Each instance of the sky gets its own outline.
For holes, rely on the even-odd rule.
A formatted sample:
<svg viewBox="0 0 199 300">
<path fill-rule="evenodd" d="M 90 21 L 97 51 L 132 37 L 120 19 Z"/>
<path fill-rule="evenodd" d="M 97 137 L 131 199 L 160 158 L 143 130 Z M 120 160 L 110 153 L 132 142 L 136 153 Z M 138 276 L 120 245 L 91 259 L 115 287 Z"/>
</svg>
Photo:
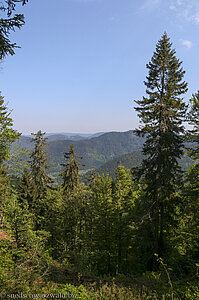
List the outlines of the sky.
<svg viewBox="0 0 199 300">
<path fill-rule="evenodd" d="M 134 100 L 142 99 L 145 92 L 145 87 L 143 83 L 147 74 L 146 64 L 150 61 L 158 41 L 166 30 L 176 51 L 176 57 L 183 61 L 183 67 L 186 72 L 185 79 L 189 84 L 189 90 L 185 97 L 186 102 L 199 88 L 199 61 L 198 57 L 199 49 L 199 0 L 72 0 L 29 0 L 28 4 L 24 6 L 19 5 L 16 11 L 24 14 L 26 23 L 22 28 L 10 35 L 11 40 L 21 46 L 14 56 L 7 57 L 0 65 L 0 89 L 8 106 L 12 111 L 11 115 L 14 121 L 14 128 L 26 135 L 36 131 L 53 132 L 91 133 L 113 131 L 125 131 L 133 129 L 139 126 L 139 120 L 134 109 Z"/>
</svg>

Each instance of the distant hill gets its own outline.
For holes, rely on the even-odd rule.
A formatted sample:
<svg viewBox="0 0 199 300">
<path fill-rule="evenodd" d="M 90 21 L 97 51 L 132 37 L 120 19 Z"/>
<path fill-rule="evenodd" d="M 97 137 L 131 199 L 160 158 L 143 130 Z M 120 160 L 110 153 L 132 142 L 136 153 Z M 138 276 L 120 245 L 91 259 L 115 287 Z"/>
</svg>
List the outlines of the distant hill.
<svg viewBox="0 0 199 300">
<path fill-rule="evenodd" d="M 97 137 L 105 133 L 101 132 L 98 132 L 100 133 L 89 134 L 79 133 L 54 133 L 56 134 L 51 133 L 47 133 L 46 136 L 48 138 L 48 142 L 60 140 L 68 140 L 77 141 L 85 139 L 90 139 L 94 137 Z"/>
<path fill-rule="evenodd" d="M 61 170 L 60 163 L 63 163 L 63 152 L 67 152 L 67 148 L 73 143 L 77 154 L 83 157 L 82 162 L 86 166 L 80 168 L 85 172 L 88 170 L 97 168 L 106 162 L 120 155 L 131 152 L 134 150 L 142 149 L 143 143 L 143 139 L 136 136 L 132 130 L 127 132 L 114 132 L 106 133 L 94 138 L 84 140 L 76 141 L 66 140 L 50 142 L 48 146 L 47 150 L 51 157 L 49 160 L 50 167 L 53 174 L 60 173 Z"/>
<path fill-rule="evenodd" d="M 45 136 L 49 139 L 47 141 L 48 143 L 53 141 L 66 140 L 78 141 L 79 140 L 85 139 L 86 138 L 79 135 L 69 136 L 62 134 L 54 134 L 50 135 L 49 136 L 47 135 Z"/>
<path fill-rule="evenodd" d="M 141 150 L 136 150 L 138 151 L 134 151 L 131 153 L 129 153 L 119 156 L 116 158 L 112 160 L 107 162 L 98 168 L 97 167 L 96 172 L 100 174 L 100 175 L 109 173 L 108 174 L 112 177 L 114 177 L 116 172 L 116 170 L 119 165 L 123 165 L 126 168 L 131 169 L 141 165 L 143 159 L 143 155 Z M 180 161 L 180 163 L 179 163 L 183 171 L 184 170 L 188 170 L 194 162 L 191 158 L 186 155 L 184 155 Z"/>
<path fill-rule="evenodd" d="M 143 159 L 143 155 L 141 150 L 136 150 L 138 151 L 134 151 L 131 153 L 129 153 L 119 156 L 116 158 L 112 160 L 107 162 L 98 168 L 97 167 L 96 172 L 100 174 L 100 175 L 109 173 L 110 176 L 114 177 L 115 175 L 116 170 L 119 165 L 123 165 L 125 168 L 130 169 L 131 169 L 140 165 Z"/>
<path fill-rule="evenodd" d="M 97 137 L 105 133 L 100 132 L 102 133 L 88 134 L 83 134 L 67 133 L 48 133 L 44 136 L 47 138 L 47 143 L 53 142 L 56 141 L 70 141 L 70 142 L 83 140 L 90 139 L 94 137 Z M 30 142 L 33 136 L 31 135 L 23 135 L 21 136 L 20 136 L 18 141 L 13 144 L 17 145 L 15 144 L 21 144 L 21 146 L 25 147 L 28 149 L 32 149 L 34 145 Z"/>
<path fill-rule="evenodd" d="M 22 147 L 26 147 L 28 149 L 32 149 L 34 145 L 32 145 L 34 144 L 30 142 L 31 140 L 31 138 L 27 136 L 22 136 L 24 135 L 20 136 L 18 140 L 13 144 L 16 145 L 21 145 Z"/>
<path fill-rule="evenodd" d="M 76 141 L 84 139 L 90 139 L 94 137 L 97 137 L 105 133 L 103 132 L 99 132 L 97 133 L 92 134 L 78 133 L 47 133 L 46 132 L 45 137 L 48 138 L 48 142 L 52 141 L 63 140 L 76 140 Z M 32 138 L 32 135 L 25 135 L 21 137 L 29 138 Z"/>
<path fill-rule="evenodd" d="M 47 141 L 48 145 L 46 151 L 51 155 L 47 163 L 51 166 L 49 171 L 55 178 L 61 173 L 61 168 L 60 164 L 63 163 L 63 152 L 67 152 L 67 148 L 73 143 L 77 154 L 83 157 L 82 161 L 85 165 L 85 167 L 81 167 L 82 172 L 85 172 L 91 169 L 94 169 L 99 167 L 106 162 L 123 154 L 129 153 L 135 150 L 142 149 L 143 143 L 143 139 L 136 136 L 133 130 L 125 132 L 118 132 L 100 133 L 94 134 L 91 138 L 76 140 L 68 139 L 62 134 L 50 134 Z M 31 138 L 26 136 L 20 136 L 19 143 L 29 149 L 32 149 L 34 145 L 30 142 Z"/>
</svg>

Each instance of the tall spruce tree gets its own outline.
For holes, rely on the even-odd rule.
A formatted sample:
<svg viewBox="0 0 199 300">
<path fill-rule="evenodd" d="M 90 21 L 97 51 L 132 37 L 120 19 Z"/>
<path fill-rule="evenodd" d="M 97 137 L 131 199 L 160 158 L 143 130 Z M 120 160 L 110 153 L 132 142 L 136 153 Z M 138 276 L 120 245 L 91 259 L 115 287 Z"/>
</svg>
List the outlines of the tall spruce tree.
<svg viewBox="0 0 199 300">
<path fill-rule="evenodd" d="M 147 186 L 146 191 L 145 210 L 150 226 L 146 227 L 150 232 L 152 240 L 152 246 L 151 253 L 147 253 L 151 259 L 148 267 L 153 269 L 157 268 L 157 262 L 154 253 L 164 256 L 165 250 L 165 240 L 172 222 L 175 206 L 174 196 L 176 189 L 176 185 L 181 171 L 177 161 L 183 155 L 183 139 L 184 129 L 183 122 L 186 110 L 186 106 L 183 100 L 182 96 L 187 90 L 187 84 L 183 79 L 185 72 L 180 65 L 183 63 L 176 58 L 174 50 L 166 33 L 164 33 L 162 37 L 158 42 L 154 53 L 151 60 L 147 66 L 149 72 L 144 83 L 146 87 L 146 96 L 141 100 L 135 101 L 139 106 L 135 108 L 143 125 L 135 131 L 138 135 L 146 138 L 143 149 L 145 157 L 138 173 L 144 176 Z"/>
<path fill-rule="evenodd" d="M 46 171 L 49 167 L 47 163 L 47 159 L 48 154 L 44 149 L 44 148 L 47 144 L 46 142 L 47 138 L 44 138 L 45 133 L 42 133 L 40 129 L 36 134 L 31 134 L 36 137 L 34 138 L 30 141 L 35 143 L 34 149 L 31 154 L 30 157 L 31 158 L 30 163 L 31 174 L 33 181 L 34 184 L 37 190 L 38 198 L 42 198 L 45 194 L 47 189 L 50 185 L 52 183 L 52 179 L 47 175 Z"/>
<path fill-rule="evenodd" d="M 13 129 L 13 121 L 7 108 L 5 104 L 4 99 L 1 95 L 1 92 L 0 94 L 0 221 L 4 220 L 3 219 L 3 216 L 1 212 L 1 207 L 7 196 L 9 183 L 9 178 L 7 174 L 7 166 L 4 162 L 9 159 L 9 155 L 11 146 L 14 141 L 19 138 L 20 134 L 21 133 L 19 133 Z"/>
<path fill-rule="evenodd" d="M 64 192 L 65 195 L 69 194 L 71 192 L 75 192 L 77 188 L 79 185 L 79 166 L 84 166 L 84 164 L 78 162 L 77 159 L 82 159 L 82 157 L 78 156 L 75 152 L 74 145 L 73 144 L 68 148 L 69 152 L 64 152 L 64 157 L 67 161 L 68 162 L 64 164 L 60 164 L 64 167 L 64 169 L 61 175 L 61 176 L 63 180 L 63 184 L 62 185 Z"/>
</svg>

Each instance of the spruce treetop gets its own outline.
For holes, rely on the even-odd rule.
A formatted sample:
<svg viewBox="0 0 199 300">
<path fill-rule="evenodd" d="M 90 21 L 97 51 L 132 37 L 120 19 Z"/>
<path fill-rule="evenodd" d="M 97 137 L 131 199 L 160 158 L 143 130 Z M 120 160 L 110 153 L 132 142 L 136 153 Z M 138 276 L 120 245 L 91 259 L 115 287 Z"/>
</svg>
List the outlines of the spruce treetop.
<svg viewBox="0 0 199 300">
<path fill-rule="evenodd" d="M 186 109 L 186 106 L 181 96 L 188 91 L 187 84 L 183 79 L 185 72 L 182 67 L 182 61 L 181 61 L 175 57 L 176 51 L 170 47 L 173 45 L 165 32 L 162 37 L 158 42 L 154 53 L 150 62 L 146 66 L 149 72 L 144 83 L 146 87 L 146 96 L 141 100 L 134 101 L 140 106 L 135 108 L 141 121 L 144 125 L 137 131 L 138 134 L 145 135 L 155 128 L 159 131 L 163 132 L 167 131 L 171 126 L 175 130 L 183 132 L 184 131 L 183 126 L 178 126 L 182 124 L 184 114 Z"/>
<path fill-rule="evenodd" d="M 68 193 L 76 190 L 79 185 L 79 166 L 83 166 L 85 165 L 77 161 L 77 159 L 82 159 L 82 157 L 77 155 L 76 155 L 73 143 L 69 148 L 68 147 L 69 152 L 64 152 L 64 157 L 67 162 L 68 163 L 62 164 L 61 164 L 64 168 L 63 172 L 62 172 L 61 176 L 63 180 L 63 184 L 62 184 L 65 194 L 69 194 Z"/>
</svg>

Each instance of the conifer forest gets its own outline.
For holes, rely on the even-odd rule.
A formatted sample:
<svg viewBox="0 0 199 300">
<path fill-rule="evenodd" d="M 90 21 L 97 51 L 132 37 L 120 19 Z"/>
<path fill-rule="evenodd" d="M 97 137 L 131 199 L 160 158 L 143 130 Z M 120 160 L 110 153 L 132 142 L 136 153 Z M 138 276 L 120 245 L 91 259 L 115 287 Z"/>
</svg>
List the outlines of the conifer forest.
<svg viewBox="0 0 199 300">
<path fill-rule="evenodd" d="M 32 149 L 27 153 L 13 152 L 13 145 L 19 138 L 21 134 L 14 129 L 12 116 L 2 92 L 0 96 L 0 298 L 12 298 L 37 299 L 41 298 L 58 299 L 116 299 L 120 300 L 143 299 L 199 299 L 199 91 L 192 91 L 192 96 L 188 103 L 183 100 L 188 90 L 188 83 L 184 80 L 185 72 L 183 62 L 179 59 L 168 35 L 164 32 L 155 46 L 153 55 L 146 67 L 147 76 L 143 79 L 146 92 L 142 99 L 133 101 L 141 125 L 134 131 L 137 136 L 143 138 L 142 161 L 140 165 L 131 169 L 119 164 L 114 175 L 100 174 L 94 169 L 83 178 L 79 168 L 85 167 L 73 143 L 64 150 L 59 182 L 49 175 L 47 139 L 42 129 L 32 135 L 31 141 Z M 3 16 L 0 20 L 0 60 L 6 59 L 7 55 L 14 55 L 17 45 L 10 40 L 10 33 L 22 27 L 24 23 L 24 15 L 15 13 L 15 5 L 30 5 L 24 0 L 2 1 L 0 9 Z M 194 163 L 186 170 L 181 169 L 179 161 L 184 155 L 191 158 Z M 29 156 L 27 160 L 21 159 L 23 155 Z"/>
</svg>

